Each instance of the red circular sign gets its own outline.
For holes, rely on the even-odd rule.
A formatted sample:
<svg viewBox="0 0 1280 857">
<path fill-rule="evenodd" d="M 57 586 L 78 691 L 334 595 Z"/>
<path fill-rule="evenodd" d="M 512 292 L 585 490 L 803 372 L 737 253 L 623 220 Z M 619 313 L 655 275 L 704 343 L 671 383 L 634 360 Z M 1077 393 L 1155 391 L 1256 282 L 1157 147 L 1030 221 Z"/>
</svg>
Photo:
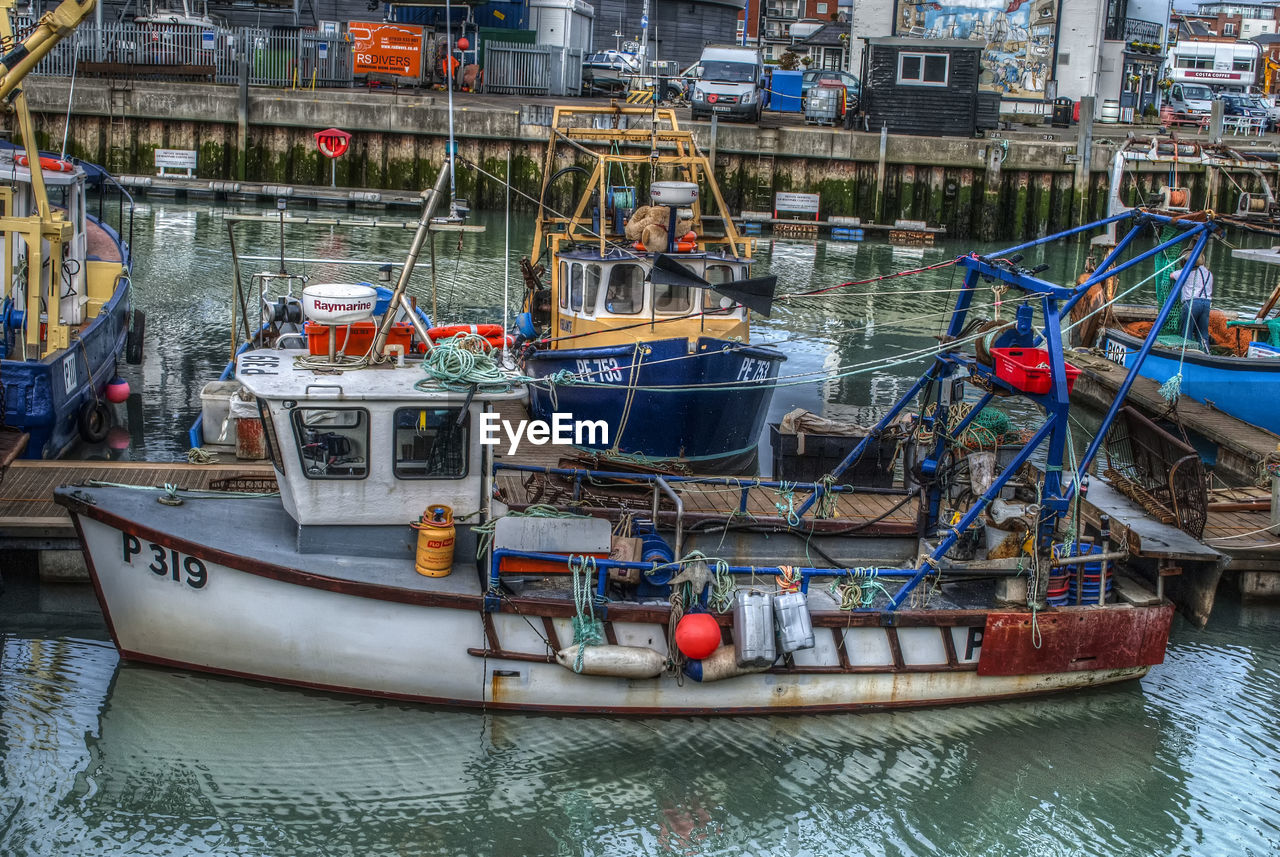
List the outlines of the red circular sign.
<svg viewBox="0 0 1280 857">
<path fill-rule="evenodd" d="M 331 128 L 314 134 L 319 151 L 328 158 L 338 158 L 348 150 L 351 137 L 349 133 L 335 128 Z"/>
</svg>

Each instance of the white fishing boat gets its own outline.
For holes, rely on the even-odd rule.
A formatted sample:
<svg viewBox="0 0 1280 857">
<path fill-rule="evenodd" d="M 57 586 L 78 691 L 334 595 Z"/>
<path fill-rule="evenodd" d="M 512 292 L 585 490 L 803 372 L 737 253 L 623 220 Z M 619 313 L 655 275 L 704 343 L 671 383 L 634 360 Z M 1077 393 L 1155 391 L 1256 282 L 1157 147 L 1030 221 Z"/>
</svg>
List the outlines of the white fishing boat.
<svg viewBox="0 0 1280 857">
<path fill-rule="evenodd" d="M 1068 422 L 1068 372 L 1058 340 L 1059 318 L 1081 290 L 1056 287 L 994 256 L 959 259 L 966 274 L 948 339 L 921 378 L 872 431 L 878 435 L 922 394 L 919 477 L 922 487 L 880 494 L 840 484 L 841 474 L 862 453 L 865 440 L 823 481 L 810 484 L 565 469 L 526 457 L 499 459 L 489 443 L 499 418 L 526 397 L 525 380 L 487 363 L 483 347 L 463 362 L 463 340 L 435 345 L 419 363 L 383 345 L 392 320 L 384 315 L 366 368 L 323 367 L 273 348 L 246 352 L 237 360 L 236 377 L 256 398 L 280 493 L 199 493 L 95 484 L 62 487 L 55 496 L 72 514 L 112 637 L 125 659 L 336 691 L 496 709 L 590 713 L 707 714 L 853 710 L 982 701 L 1097 686 L 1139 677 L 1162 660 L 1174 607 L 1113 565 L 1127 556 L 1101 531 L 1089 539 L 1062 529 L 1078 480 L 1061 470 Z M 997 391 L 1025 396 L 1046 414 L 1020 451 L 988 480 L 960 477 L 950 447 Z M 1045 367 L 1013 373 L 963 352 L 970 299 L 985 276 L 1034 294 L 1046 321 L 1037 329 L 1028 303 L 992 347 L 1030 350 L 1043 338 Z M 308 287 L 307 315 L 322 324 L 346 324 L 372 310 L 373 289 Z M 1016 536 L 1009 558 L 960 559 L 986 513 L 997 513 Z M 950 404 L 963 375 L 988 391 L 965 417 Z M 1034 485 L 1021 467 L 1042 447 L 1051 465 Z M 1053 606 L 1069 574 L 1077 568 L 1074 606 Z M 1182 233 L 1202 250 L 1208 226 L 1195 223 Z M 432 205 L 427 205 L 411 257 L 425 237 Z"/>
</svg>

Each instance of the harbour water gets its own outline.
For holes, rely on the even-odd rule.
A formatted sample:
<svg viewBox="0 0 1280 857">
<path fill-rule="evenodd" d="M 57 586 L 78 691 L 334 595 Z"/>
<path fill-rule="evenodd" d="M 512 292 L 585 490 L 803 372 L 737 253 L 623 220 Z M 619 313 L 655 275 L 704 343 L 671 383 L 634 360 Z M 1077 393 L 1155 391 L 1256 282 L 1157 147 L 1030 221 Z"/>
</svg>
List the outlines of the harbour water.
<svg viewBox="0 0 1280 857">
<path fill-rule="evenodd" d="M 445 710 L 349 698 L 120 664 L 87 586 L 44 586 L 8 574 L 0 610 L 0 855 L 193 854 L 241 855 L 366 854 L 892 854 L 1231 854 L 1280 854 L 1280 674 L 1280 612 L 1221 600 L 1206 630 L 1176 621 L 1166 661 L 1143 680 L 1114 688 L 1022 702 L 923 711 L 813 717 L 634 719 L 532 717 Z M 165 460 L 182 456 L 202 385 L 226 361 L 230 276 L 223 208 L 151 202 L 136 227 L 135 300 L 149 315 L 148 361 L 128 376 L 135 390 L 113 443 L 87 454 Z M 869 360 L 935 346 L 957 277 L 945 269 L 844 290 L 836 297 L 786 301 L 755 329 L 789 353 L 773 410 L 890 403 L 921 368 L 918 361 L 871 369 Z M 792 293 L 943 262 L 969 247 L 906 248 L 834 242 L 761 242 L 761 267 L 780 275 L 782 293 Z M 482 218 L 489 229 L 457 251 L 455 238 L 436 239 L 439 321 L 496 321 L 503 299 L 503 223 L 500 215 Z M 408 235 L 392 231 L 358 243 L 348 234 L 309 226 L 289 255 L 399 261 Z M 1219 302 L 1256 306 L 1271 288 L 1272 272 L 1240 268 L 1218 250 Z M 1081 268 L 1084 247 L 1028 252 L 1025 264 L 1051 263 L 1050 278 L 1071 278 Z M 313 263 L 313 282 L 372 278 L 377 266 L 357 273 Z M 263 256 L 273 253 L 274 227 L 252 226 Z M 430 272 L 416 277 L 415 294 L 430 303 Z M 528 233 L 515 219 L 512 246 L 527 247 Z M 522 288 L 513 258 L 511 293 Z"/>
</svg>

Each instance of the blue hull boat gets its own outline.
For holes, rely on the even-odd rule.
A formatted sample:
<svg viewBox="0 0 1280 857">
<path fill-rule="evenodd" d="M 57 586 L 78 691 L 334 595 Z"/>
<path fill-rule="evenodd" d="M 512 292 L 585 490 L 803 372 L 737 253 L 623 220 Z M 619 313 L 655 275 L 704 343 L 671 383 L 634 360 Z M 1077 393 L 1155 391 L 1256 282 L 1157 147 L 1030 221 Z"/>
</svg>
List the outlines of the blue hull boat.
<svg viewBox="0 0 1280 857">
<path fill-rule="evenodd" d="M 520 365 L 540 383 L 531 384 L 530 413 L 549 423 L 557 414 L 607 425 L 609 438 L 574 445 L 583 450 L 624 456 L 643 467 L 677 467 L 701 473 L 738 474 L 755 470 L 756 449 L 784 355 L 779 350 L 752 341 L 750 314 L 770 315 L 778 278 L 751 276 L 753 240 L 739 234 L 706 157 L 670 109 L 582 108 L 555 108 L 545 163 L 556 164 L 562 141 L 573 142 L 573 157 L 595 156 L 594 170 L 573 166 L 545 174 L 532 252 L 522 264 L 527 291 L 518 327 L 521 336 Z M 578 170 L 590 175 L 568 217 L 548 205 L 559 178 Z M 628 148 L 643 139 L 649 150 L 642 169 Z M 647 179 L 650 204 L 640 206 L 639 180 Z"/>
<path fill-rule="evenodd" d="M 740 462 L 752 461 L 784 355 L 772 348 L 753 347 L 709 337 L 699 338 L 692 356 L 685 337 L 646 341 L 640 348 L 630 345 L 534 352 L 525 359 L 525 370 L 534 377 L 543 378 L 567 371 L 583 380 L 582 384 L 556 385 L 554 398 L 545 386 L 532 385 L 530 410 L 535 418 L 550 421 L 556 412 L 605 421 L 614 435 L 580 447 L 654 459 L 682 459 L 704 472 L 736 470 Z"/>
<path fill-rule="evenodd" d="M 14 281 L 4 285 L 0 319 L 0 381 L 3 385 L 3 425 L 28 434 L 24 458 L 55 459 L 67 453 L 78 441 L 97 442 L 105 439 L 111 420 L 104 393 L 125 351 L 131 363 L 141 361 L 142 318 L 131 306 L 129 246 L 121 234 L 99 218 L 88 214 L 90 188 L 96 185 L 100 193 L 111 178 L 98 168 L 73 163 L 42 152 L 39 157 L 48 201 L 38 204 L 28 156 L 16 149 L 0 150 L 0 179 L 13 189 L 12 219 L 40 223 L 40 210 L 61 214 L 50 222 L 71 224 L 66 241 L 42 249 L 43 262 L 35 260 L 19 229 L 0 233 L 6 253 L 18 261 Z M 60 275 L 51 279 L 47 273 L 54 258 L 59 261 Z M 42 278 L 28 277 L 26 271 L 37 268 L 46 272 Z M 132 211 L 125 208 L 122 195 L 121 218 Z"/>
<path fill-rule="evenodd" d="M 1241 420 L 1280 435 L 1280 408 L 1276 408 L 1276 398 L 1280 391 L 1280 357 L 1242 357 L 1209 355 L 1190 349 L 1184 355 L 1180 349 L 1154 347 L 1138 369 L 1139 375 L 1162 384 L 1181 371 L 1180 393 Z M 1107 329 L 1104 336 L 1106 358 L 1132 369 L 1143 340 L 1115 329 Z"/>
</svg>

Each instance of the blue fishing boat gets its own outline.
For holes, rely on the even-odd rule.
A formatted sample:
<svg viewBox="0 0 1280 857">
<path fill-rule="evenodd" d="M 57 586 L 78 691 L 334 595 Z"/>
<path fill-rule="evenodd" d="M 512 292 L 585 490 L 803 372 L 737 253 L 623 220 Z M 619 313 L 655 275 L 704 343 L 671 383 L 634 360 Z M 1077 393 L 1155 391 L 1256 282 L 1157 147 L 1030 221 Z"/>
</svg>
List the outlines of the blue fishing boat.
<svg viewBox="0 0 1280 857">
<path fill-rule="evenodd" d="M 140 362 L 144 319 L 131 308 L 129 242 L 103 220 L 103 202 L 91 203 L 90 192 L 104 193 L 113 181 L 104 170 L 36 150 L 34 129 L 23 94 L 15 89 L 28 71 L 93 8 L 93 2 L 60 6 L 59 15 L 40 22 L 19 51 L 30 43 L 33 61 L 18 63 L 0 79 L 0 97 L 12 99 L 25 147 L 0 150 L 0 198 L 5 220 L 2 235 L 5 272 L 0 299 L 0 415 L 12 450 L 22 445 L 13 438 L 26 434 L 26 458 L 57 458 L 79 441 L 101 442 L 109 429 L 110 413 L 106 405 L 106 389 L 124 351 L 131 362 Z M 119 205 L 122 221 L 132 218 L 132 205 L 122 188 Z M 7 17 L 0 16 L 0 34 L 10 43 L 12 36 Z"/>
<path fill-rule="evenodd" d="M 1158 330 L 1147 358 L 1137 360 L 1155 313 L 1155 308 L 1117 305 L 1099 331 L 1098 340 L 1108 359 L 1164 386 L 1168 397 L 1184 396 L 1274 433 L 1280 433 L 1280 412 L 1272 405 L 1280 388 L 1280 319 L 1270 317 L 1280 300 L 1279 286 L 1254 314 L 1214 308 L 1210 322 L 1213 353 L 1205 352 L 1189 329 L 1178 305 L 1172 277 L 1184 266 L 1175 247 L 1155 256 L 1154 280 L 1157 302 L 1176 301 Z M 1280 164 L 1265 153 L 1239 150 L 1227 145 L 1157 137 L 1130 140 L 1120 146 L 1113 157 L 1108 208 L 1112 218 L 1136 210 L 1124 203 L 1135 195 L 1143 199 L 1136 172 L 1159 167 L 1169 170 L 1168 184 L 1159 186 L 1159 195 L 1148 197 L 1149 207 L 1179 220 L 1204 220 L 1207 215 L 1196 210 L 1191 189 L 1178 180 L 1179 171 L 1193 168 L 1224 175 L 1233 186 L 1240 187 L 1243 180 L 1262 188 L 1262 193 L 1240 191 L 1234 214 L 1213 214 L 1218 223 L 1265 234 L 1280 234 L 1280 210 L 1273 188 L 1280 180 Z M 1280 266 L 1277 249 L 1233 249 L 1236 258 Z M 1078 305 L 1078 309 L 1101 308 L 1104 297 L 1112 297 L 1101 281 Z M 1117 243 L 1113 224 L 1108 242 L 1123 250 L 1132 235 Z M 1095 344 L 1092 323 L 1081 338 L 1081 345 Z M 1161 240 L 1167 240 L 1177 231 L 1171 223 L 1162 225 Z"/>
<path fill-rule="evenodd" d="M 752 242 L 737 232 L 706 159 L 687 130 L 680 130 L 673 111 L 644 108 L 556 108 L 545 164 L 554 165 L 558 147 L 571 140 L 576 153 L 593 151 L 595 168 L 571 167 L 545 175 L 532 257 L 524 266 L 527 293 L 520 322 L 523 370 L 543 383 L 531 387 L 530 411 L 536 418 L 551 421 L 556 413 L 607 423 L 608 431 L 579 445 L 583 450 L 659 466 L 677 465 L 707 473 L 743 472 L 754 467 L 757 444 L 784 356 L 778 349 L 751 343 L 749 312 L 769 313 L 777 278 L 749 278 Z M 567 217 L 546 203 L 557 178 L 578 170 L 590 177 Z M 650 205 L 636 206 L 640 172 L 648 173 Z M 710 189 L 714 215 L 701 213 L 702 188 Z M 639 142 L 646 150 L 642 156 L 626 150 Z"/>
<path fill-rule="evenodd" d="M 1180 395 L 1211 406 L 1231 416 L 1280 435 L 1280 411 L 1275 404 L 1280 388 L 1280 349 L 1255 342 L 1243 356 L 1223 356 L 1206 353 L 1193 347 L 1154 347 L 1138 369 L 1140 375 L 1162 384 L 1177 376 Z M 1134 368 L 1143 340 L 1122 330 L 1108 328 L 1104 334 L 1104 347 L 1107 358 L 1130 369 Z"/>
</svg>

